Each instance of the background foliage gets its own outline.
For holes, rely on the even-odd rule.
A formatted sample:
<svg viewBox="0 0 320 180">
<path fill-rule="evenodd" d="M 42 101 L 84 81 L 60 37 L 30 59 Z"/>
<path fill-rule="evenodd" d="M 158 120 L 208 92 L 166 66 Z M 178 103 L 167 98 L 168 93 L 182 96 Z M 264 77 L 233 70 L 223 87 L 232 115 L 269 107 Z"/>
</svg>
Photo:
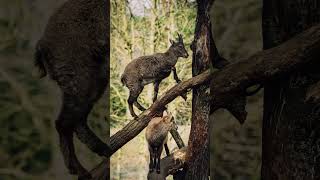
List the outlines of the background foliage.
<svg viewBox="0 0 320 180">
<path fill-rule="evenodd" d="M 150 55 L 155 53 L 164 52 L 170 47 L 169 39 L 173 39 L 177 38 L 177 33 L 181 33 L 184 38 L 185 45 L 191 55 L 191 51 L 189 47 L 193 37 L 195 22 L 194 24 L 196 14 L 195 7 L 195 3 L 185 3 L 185 1 L 171 1 L 149 0 L 147 1 L 112 1 L 111 24 L 111 118 L 112 116 L 111 126 L 116 127 L 124 124 L 126 120 L 131 119 L 127 109 L 127 99 L 128 95 L 127 88 L 120 83 L 120 78 L 125 66 L 132 60 L 143 55 Z M 187 103 L 181 98 L 177 98 L 174 102 L 169 105 L 169 109 L 181 124 L 189 122 L 191 109 L 191 96 L 189 95 Z M 178 62 L 176 66 L 177 72 L 180 79 L 184 80 L 191 77 L 191 56 L 187 59 L 179 58 Z M 139 99 L 145 107 L 149 107 L 152 103 L 153 89 L 153 85 L 149 84 L 144 90 Z M 172 75 L 163 81 L 160 85 L 159 95 L 166 91 L 176 83 Z"/>
<path fill-rule="evenodd" d="M 60 93 L 55 84 L 47 78 L 40 80 L 32 76 L 33 66 L 33 51 L 35 43 L 39 38 L 51 13 L 66 0 L 1 0 L 0 5 L 0 121 L 0 180 L 72 179 L 65 170 L 57 143 L 57 135 L 54 128 L 54 121 L 59 111 L 60 99 Z M 113 0 L 112 4 L 111 59 L 111 124 L 113 133 L 124 125 L 131 118 L 127 110 L 127 90 L 119 81 L 125 65 L 133 59 L 140 56 L 165 51 L 168 47 L 170 38 L 175 39 L 177 31 L 182 34 L 190 55 L 189 45 L 193 38 L 195 18 L 195 2 L 182 0 L 135 1 L 142 2 L 144 8 L 137 10 L 127 1 Z M 215 120 L 211 141 L 211 162 L 215 171 L 214 176 L 218 179 L 226 180 L 259 179 L 261 136 L 261 114 L 262 104 L 260 95 L 249 99 L 248 111 L 249 115 L 248 122 L 243 126 L 239 126 L 231 115 L 225 111 L 219 111 L 214 116 Z M 230 0 L 221 1 L 217 0 L 211 14 L 214 26 L 213 31 L 218 48 L 224 56 L 232 61 L 246 57 L 261 49 L 261 5 L 259 1 L 253 0 L 234 1 Z M 148 158 L 144 136 L 141 134 L 117 153 L 112 160 L 112 171 L 113 179 L 145 179 Z M 179 129 L 186 143 L 189 132 L 191 112 L 191 92 L 186 103 L 180 96 L 173 102 L 169 106 L 179 124 Z M 104 117 L 106 105 L 103 97 L 89 117 L 91 126 L 103 139 L 107 136 L 109 129 Z M 76 141 L 77 153 L 81 161 L 87 168 L 91 168 L 100 158 L 89 152 L 85 146 Z M 178 60 L 177 69 L 179 77 L 183 80 L 191 78 L 191 58 Z M 153 93 L 153 86 L 147 86 L 139 99 L 146 107 L 150 106 Z M 172 75 L 161 83 L 160 95 L 175 84 Z"/>
</svg>

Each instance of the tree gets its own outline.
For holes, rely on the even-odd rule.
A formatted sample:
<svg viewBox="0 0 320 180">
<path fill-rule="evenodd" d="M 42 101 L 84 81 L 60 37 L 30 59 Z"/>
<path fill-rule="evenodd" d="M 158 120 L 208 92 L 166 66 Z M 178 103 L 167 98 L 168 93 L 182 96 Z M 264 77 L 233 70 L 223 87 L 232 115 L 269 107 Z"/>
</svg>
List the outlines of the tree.
<svg viewBox="0 0 320 180">
<path fill-rule="evenodd" d="M 210 96 L 209 82 L 193 89 L 192 110 L 192 120 L 191 129 L 189 137 L 189 146 L 187 152 L 186 160 L 188 165 L 186 172 L 185 179 L 208 179 L 209 171 L 209 125 L 210 103 L 209 99 L 206 97 Z M 193 51 L 193 57 L 192 55 L 193 63 L 192 70 L 193 76 L 195 76 L 208 69 L 209 69 L 210 63 L 213 58 L 212 46 L 210 17 L 209 17 L 208 13 L 210 10 L 212 1 L 208 0 L 203 1 L 197 1 L 198 6 L 197 13 L 195 34 L 194 38 L 193 43 L 191 47 Z"/>
<path fill-rule="evenodd" d="M 320 87 L 315 84 L 319 81 L 319 63 L 317 62 L 312 66 L 309 65 L 299 70 L 279 78 L 275 80 L 269 81 L 265 84 L 263 128 L 262 173 L 262 180 L 279 180 L 300 179 L 311 180 L 320 179 L 320 160 L 319 156 L 320 152 L 320 138 L 319 129 L 320 125 L 319 102 L 312 100 L 314 94 L 311 94 L 313 87 Z M 290 38 L 310 27 L 320 22 L 320 5 L 319 1 L 315 0 L 300 1 L 296 0 L 264 0 L 263 5 L 263 41 L 264 49 L 270 49 L 286 41 Z M 306 60 L 312 58 L 308 56 Z"/>
<path fill-rule="evenodd" d="M 248 59 L 244 59 L 229 65 L 221 70 L 210 73 L 208 70 L 196 76 L 173 87 L 162 96 L 147 110 L 139 116 L 137 120 L 132 121 L 121 130 L 111 137 L 110 142 L 111 151 L 110 156 L 145 128 L 151 118 L 167 104 L 186 91 L 191 88 L 195 89 L 205 87 L 209 80 L 211 80 L 211 94 L 210 103 L 212 112 L 220 108 L 233 107 L 229 104 L 236 104 L 234 100 L 246 95 L 245 91 L 249 87 L 256 84 L 266 84 L 279 78 L 286 77 L 294 72 L 298 72 L 304 69 L 307 65 L 316 64 L 317 57 L 319 57 L 320 39 L 320 25 L 316 25 L 276 47 L 256 53 Z M 176 170 L 184 167 L 188 176 L 185 178 L 201 178 L 205 179 L 209 176 L 206 169 L 200 169 L 204 174 L 200 174 L 193 173 L 193 170 L 202 167 L 207 167 L 206 141 L 208 137 L 204 134 L 209 133 L 205 129 L 208 123 L 205 118 L 209 110 L 205 108 L 200 111 L 196 109 L 199 112 L 204 112 L 204 119 L 197 119 L 194 122 L 199 124 L 203 131 L 195 131 L 189 135 L 192 137 L 186 150 L 182 149 L 176 152 L 171 156 L 167 157 L 162 160 L 164 162 L 162 167 L 167 170 L 166 175 L 176 173 Z M 211 31 L 206 31 L 204 37 L 212 37 Z M 210 50 L 216 50 L 212 38 L 212 42 Z M 202 10 L 206 9 L 211 4 L 207 2 Z M 204 133 L 203 139 L 197 144 L 195 139 L 199 140 Z M 201 161 L 193 161 L 192 158 L 199 158 Z M 194 153 L 190 159 L 190 152 Z M 206 103 L 203 107 L 209 107 Z M 243 108 L 238 112 L 244 112 Z M 239 120 L 245 120 L 241 116 Z"/>
</svg>

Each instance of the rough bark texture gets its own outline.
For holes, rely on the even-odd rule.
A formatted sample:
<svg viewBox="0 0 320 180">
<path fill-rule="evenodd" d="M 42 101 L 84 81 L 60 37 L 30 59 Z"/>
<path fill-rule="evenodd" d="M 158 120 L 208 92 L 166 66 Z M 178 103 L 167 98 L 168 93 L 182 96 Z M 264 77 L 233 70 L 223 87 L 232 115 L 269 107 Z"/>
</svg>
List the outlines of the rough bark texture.
<svg viewBox="0 0 320 180">
<path fill-rule="evenodd" d="M 204 180 L 208 179 L 209 173 L 209 125 L 210 103 L 209 98 L 210 94 L 209 83 L 207 83 L 193 89 L 192 112 L 192 121 L 187 153 L 187 167 L 186 172 L 185 179 L 189 180 L 193 179 L 200 180 Z M 198 0 L 197 3 L 198 6 L 196 23 L 195 34 L 193 45 L 193 61 L 192 70 L 193 76 L 195 76 L 208 69 L 209 69 L 213 55 L 212 49 L 215 49 L 212 46 L 211 29 L 211 25 L 209 15 L 209 11 L 213 1 L 207 0 L 202 1 Z"/>
<path fill-rule="evenodd" d="M 298 71 L 269 82 L 265 84 L 263 129 L 262 176 L 262 180 L 320 180 L 320 136 L 319 132 L 320 124 L 320 119 L 319 103 L 309 101 L 305 101 L 306 95 L 311 86 L 319 81 L 320 76 L 319 71 L 319 61 L 310 66 L 306 66 Z M 264 49 L 268 49 L 276 46 L 315 24 L 320 22 L 320 2 L 316 0 L 264 0 L 263 7 L 263 33 Z M 320 58 L 319 53 L 303 57 L 304 62 L 314 58 Z M 311 37 L 320 35 L 316 32 Z"/>
</svg>

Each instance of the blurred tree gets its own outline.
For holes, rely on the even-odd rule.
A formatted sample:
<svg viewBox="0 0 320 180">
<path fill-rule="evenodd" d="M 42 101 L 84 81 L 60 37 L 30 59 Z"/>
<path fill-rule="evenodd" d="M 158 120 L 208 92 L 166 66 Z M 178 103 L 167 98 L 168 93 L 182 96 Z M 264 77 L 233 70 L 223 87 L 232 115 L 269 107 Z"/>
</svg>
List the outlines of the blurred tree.
<svg viewBox="0 0 320 180">
<path fill-rule="evenodd" d="M 320 125 L 319 118 L 319 104 L 315 102 L 306 101 L 310 87 L 319 81 L 319 63 L 311 67 L 307 67 L 286 77 L 283 77 L 265 84 L 264 108 L 263 129 L 262 180 L 287 180 L 291 179 L 312 180 L 320 179 L 320 160 L 319 156 L 320 152 L 320 138 L 319 129 Z M 320 22 L 320 3 L 316 0 L 298 1 L 300 0 L 265 0 L 263 3 L 263 39 L 264 49 L 268 49 L 278 45 L 310 27 Z"/>
</svg>

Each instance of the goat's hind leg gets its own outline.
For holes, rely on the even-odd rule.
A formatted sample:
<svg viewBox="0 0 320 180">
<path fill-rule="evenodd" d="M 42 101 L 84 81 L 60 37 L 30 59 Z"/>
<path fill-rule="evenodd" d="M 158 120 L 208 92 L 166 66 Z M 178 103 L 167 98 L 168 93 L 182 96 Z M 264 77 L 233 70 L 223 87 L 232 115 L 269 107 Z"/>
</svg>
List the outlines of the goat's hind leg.
<svg viewBox="0 0 320 180">
<path fill-rule="evenodd" d="M 64 160 L 65 163 L 71 175 L 72 174 L 77 174 L 81 177 L 85 177 L 89 178 L 91 177 L 89 172 L 81 165 L 76 156 L 75 153 L 74 145 L 73 140 L 73 133 L 76 125 L 80 119 L 79 115 L 79 111 L 77 107 L 75 107 L 74 100 L 73 98 L 67 95 L 64 95 L 62 108 L 58 118 L 56 121 L 56 128 L 59 135 L 60 145 L 61 150 Z"/>
<path fill-rule="evenodd" d="M 155 155 L 153 148 L 151 147 L 149 147 L 150 160 L 149 165 L 149 172 L 153 172 L 153 171 L 155 168 L 154 153 Z"/>
<path fill-rule="evenodd" d="M 107 156 L 110 152 L 111 151 L 108 145 L 106 144 L 101 140 L 96 135 L 88 126 L 86 121 L 83 121 L 76 126 L 75 131 L 78 138 L 82 143 L 86 144 L 89 149 L 94 152 L 100 156 Z"/>
<path fill-rule="evenodd" d="M 146 109 L 136 100 L 134 103 L 135 106 L 141 111 L 145 111 Z"/>
<path fill-rule="evenodd" d="M 138 97 L 142 91 L 143 90 L 143 86 L 142 86 L 138 84 L 134 86 L 135 87 L 130 88 L 130 94 L 128 100 L 129 109 L 130 113 L 133 117 L 137 118 L 137 116 L 134 111 L 133 109 L 133 105 L 135 105 L 139 110 L 143 111 L 147 110 L 137 101 Z"/>
</svg>

